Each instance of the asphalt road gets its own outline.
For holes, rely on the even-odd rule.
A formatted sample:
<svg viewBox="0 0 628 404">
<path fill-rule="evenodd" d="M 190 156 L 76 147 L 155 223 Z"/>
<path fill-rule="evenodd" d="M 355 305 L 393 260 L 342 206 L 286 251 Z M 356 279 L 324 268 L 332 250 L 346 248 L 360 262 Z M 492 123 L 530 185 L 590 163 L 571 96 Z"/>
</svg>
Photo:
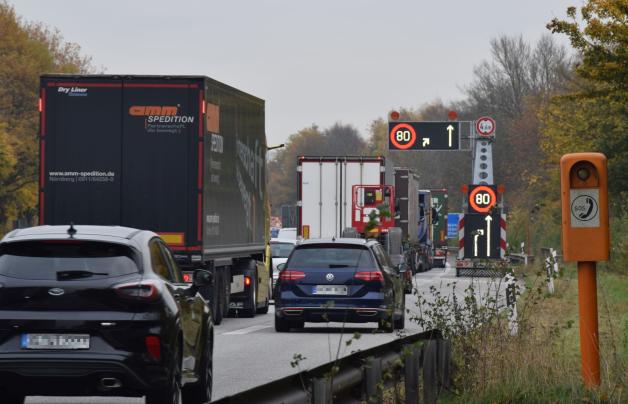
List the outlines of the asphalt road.
<svg viewBox="0 0 628 404">
<path fill-rule="evenodd" d="M 216 335 L 214 357 L 214 399 L 221 398 L 330 361 L 338 356 L 345 356 L 356 350 L 370 348 L 387 342 L 399 337 L 400 331 L 390 334 L 377 332 L 377 323 L 355 324 L 332 323 L 326 324 L 306 323 L 304 330 L 287 333 L 275 333 L 274 328 L 273 306 L 267 315 L 259 315 L 252 319 L 227 318 L 215 329 Z M 454 269 L 449 266 L 445 269 L 436 269 L 415 275 L 415 286 L 420 294 L 430 300 L 433 294 L 429 291 L 432 286 L 443 295 L 450 295 L 452 291 L 462 298 L 467 287 L 473 282 L 476 295 L 480 297 L 486 296 L 488 290 L 498 287 L 494 280 L 477 278 L 473 281 L 469 278 L 456 278 Z M 108 403 L 133 404 L 143 403 L 143 399 L 134 398 L 62 397 L 29 397 L 26 403 L 85 404 Z M 406 316 L 406 327 L 402 334 L 418 333 L 422 331 L 418 324 L 410 320 L 411 314 L 418 315 L 417 295 L 409 294 L 406 298 L 406 309 L 411 310 Z M 291 366 L 295 354 L 299 354 L 305 358 L 300 362 L 298 367 Z M 355 332 L 359 332 L 361 336 L 347 347 L 346 342 Z M 503 284 L 499 296 L 501 301 L 503 297 Z"/>
</svg>

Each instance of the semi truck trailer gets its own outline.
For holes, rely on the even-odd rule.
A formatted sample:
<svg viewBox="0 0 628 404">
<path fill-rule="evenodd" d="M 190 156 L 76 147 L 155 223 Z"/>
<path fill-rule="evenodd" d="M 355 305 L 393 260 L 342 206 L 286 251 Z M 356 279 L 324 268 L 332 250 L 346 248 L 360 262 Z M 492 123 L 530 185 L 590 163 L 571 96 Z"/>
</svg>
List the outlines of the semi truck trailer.
<svg viewBox="0 0 628 404">
<path fill-rule="evenodd" d="M 418 271 L 426 271 L 431 269 L 434 264 L 433 259 L 434 255 L 433 222 L 432 195 L 430 190 L 418 190 L 418 206 L 419 216 L 418 230 L 419 248 L 419 258 Z"/>
<path fill-rule="evenodd" d="M 435 261 L 433 238 L 433 220 L 435 212 L 429 205 L 433 202 L 433 197 L 429 191 L 419 190 L 419 175 L 409 168 L 395 167 L 395 190 L 397 201 L 397 215 L 396 226 L 402 229 L 406 259 L 407 263 L 414 273 L 431 269 Z"/>
<path fill-rule="evenodd" d="M 433 220 L 434 252 L 433 260 L 434 266 L 443 268 L 446 266 L 447 252 L 447 225 L 448 203 L 448 196 L 447 189 L 431 189 Z"/>
<path fill-rule="evenodd" d="M 264 263 L 268 224 L 265 159 L 265 101 L 205 76 L 45 75 L 40 78 L 40 131 L 39 220 L 41 225 L 79 224 L 118 225 L 151 230 L 159 234 L 174 252 L 184 279 L 196 268 L 205 268 L 213 274 L 212 286 L 201 293 L 210 301 L 215 323 L 219 324 L 230 308 L 245 317 L 268 310 L 270 283 L 268 270 Z"/>
</svg>

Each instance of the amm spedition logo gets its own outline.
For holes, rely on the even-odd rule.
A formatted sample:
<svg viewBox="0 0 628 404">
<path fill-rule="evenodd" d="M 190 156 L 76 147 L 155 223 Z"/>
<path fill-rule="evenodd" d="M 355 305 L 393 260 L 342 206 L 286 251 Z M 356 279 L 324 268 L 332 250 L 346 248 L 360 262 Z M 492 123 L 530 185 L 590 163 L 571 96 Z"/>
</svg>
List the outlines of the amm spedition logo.
<svg viewBox="0 0 628 404">
<path fill-rule="evenodd" d="M 179 106 L 154 106 L 134 105 L 129 108 L 129 116 L 145 117 L 147 123 L 193 123 L 195 118 L 194 116 L 179 115 Z"/>
</svg>

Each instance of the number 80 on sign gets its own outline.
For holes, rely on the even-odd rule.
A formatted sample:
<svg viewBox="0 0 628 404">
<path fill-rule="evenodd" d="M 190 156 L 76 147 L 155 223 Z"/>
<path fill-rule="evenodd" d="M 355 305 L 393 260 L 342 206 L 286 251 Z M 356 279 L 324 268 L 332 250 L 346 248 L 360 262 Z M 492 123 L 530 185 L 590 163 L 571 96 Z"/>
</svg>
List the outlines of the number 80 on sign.
<svg viewBox="0 0 628 404">
<path fill-rule="evenodd" d="M 399 123 L 391 129 L 389 135 L 390 141 L 397 149 L 404 150 L 409 149 L 413 146 L 416 141 L 416 132 L 414 128 L 410 125 L 406 123 Z"/>
<path fill-rule="evenodd" d="M 489 213 L 497 201 L 496 194 L 496 187 L 491 185 L 476 185 L 469 185 L 469 196 L 468 200 L 469 204 L 469 213 Z"/>
</svg>

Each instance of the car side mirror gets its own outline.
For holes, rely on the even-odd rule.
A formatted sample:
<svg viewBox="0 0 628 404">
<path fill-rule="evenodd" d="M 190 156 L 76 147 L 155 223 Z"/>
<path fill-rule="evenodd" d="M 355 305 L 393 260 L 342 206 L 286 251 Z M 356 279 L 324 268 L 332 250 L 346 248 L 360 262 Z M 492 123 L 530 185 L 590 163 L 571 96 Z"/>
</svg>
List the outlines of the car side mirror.
<svg viewBox="0 0 628 404">
<path fill-rule="evenodd" d="M 285 263 L 282 263 L 277 265 L 277 270 L 280 271 L 284 270 L 286 265 Z"/>
<path fill-rule="evenodd" d="M 197 269 L 194 271 L 193 278 L 193 284 L 198 287 L 211 285 L 213 280 L 213 276 L 212 273 L 206 270 L 202 269 Z"/>
</svg>

